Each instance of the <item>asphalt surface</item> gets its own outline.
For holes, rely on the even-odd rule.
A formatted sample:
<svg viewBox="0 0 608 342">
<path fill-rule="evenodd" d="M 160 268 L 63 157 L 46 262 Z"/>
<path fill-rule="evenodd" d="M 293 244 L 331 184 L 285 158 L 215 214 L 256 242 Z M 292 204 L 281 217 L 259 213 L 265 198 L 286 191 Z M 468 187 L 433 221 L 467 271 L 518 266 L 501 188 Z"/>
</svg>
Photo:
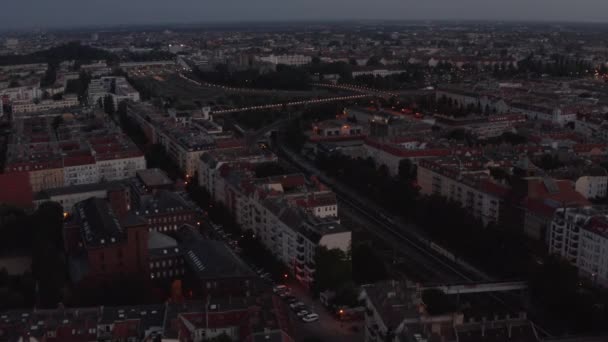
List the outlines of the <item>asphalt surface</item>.
<svg viewBox="0 0 608 342">
<path fill-rule="evenodd" d="M 359 321 L 343 322 L 338 320 L 328 312 L 324 306 L 318 300 L 314 299 L 310 296 L 309 292 L 301 287 L 296 283 L 288 283 L 293 295 L 319 315 L 319 321 L 308 323 L 302 321 L 289 309 L 291 318 L 294 323 L 294 333 L 296 341 L 304 341 L 310 338 L 316 338 L 324 342 L 347 342 L 351 341 L 356 342 L 364 340 L 364 321 Z"/>
</svg>

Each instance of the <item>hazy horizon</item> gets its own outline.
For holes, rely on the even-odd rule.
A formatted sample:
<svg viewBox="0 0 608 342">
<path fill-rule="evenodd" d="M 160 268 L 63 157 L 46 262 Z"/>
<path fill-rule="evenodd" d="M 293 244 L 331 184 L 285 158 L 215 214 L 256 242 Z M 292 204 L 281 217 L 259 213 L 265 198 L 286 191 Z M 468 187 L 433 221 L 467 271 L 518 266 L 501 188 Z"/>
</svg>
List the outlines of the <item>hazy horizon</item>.
<svg viewBox="0 0 608 342">
<path fill-rule="evenodd" d="M 171 2 L 156 0 L 109 0 L 93 3 L 81 0 L 57 0 L 53 2 L 42 0 L 23 0 L 19 2 L 6 3 L 0 16 L 0 29 L 57 28 L 96 26 L 173 24 L 178 23 L 288 21 L 393 20 L 471 20 L 494 21 L 541 21 L 592 22 L 597 23 L 608 22 L 605 15 L 608 11 L 608 1 L 592 0 L 510 0 L 506 1 L 488 0 L 427 0 L 423 2 L 407 0 L 350 0 L 346 6 L 339 0 L 294 0 L 287 4 L 278 0 L 260 0 L 256 1 L 234 0 L 175 0 Z"/>
</svg>

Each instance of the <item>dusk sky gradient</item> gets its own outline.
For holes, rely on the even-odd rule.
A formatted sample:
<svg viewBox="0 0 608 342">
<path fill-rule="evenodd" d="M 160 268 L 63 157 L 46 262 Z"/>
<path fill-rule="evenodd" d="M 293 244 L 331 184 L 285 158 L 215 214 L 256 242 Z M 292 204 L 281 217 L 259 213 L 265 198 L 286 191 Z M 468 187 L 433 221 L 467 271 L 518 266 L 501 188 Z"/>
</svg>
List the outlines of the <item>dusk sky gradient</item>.
<svg viewBox="0 0 608 342">
<path fill-rule="evenodd" d="M 0 15 L 0 29 L 15 28 L 83 26 L 95 25 L 174 23 L 199 23 L 223 21 L 263 21 L 356 19 L 449 19 L 578 21 L 608 22 L 608 0 L 416 0 L 214 0 L 9 0 L 5 0 Z"/>
</svg>

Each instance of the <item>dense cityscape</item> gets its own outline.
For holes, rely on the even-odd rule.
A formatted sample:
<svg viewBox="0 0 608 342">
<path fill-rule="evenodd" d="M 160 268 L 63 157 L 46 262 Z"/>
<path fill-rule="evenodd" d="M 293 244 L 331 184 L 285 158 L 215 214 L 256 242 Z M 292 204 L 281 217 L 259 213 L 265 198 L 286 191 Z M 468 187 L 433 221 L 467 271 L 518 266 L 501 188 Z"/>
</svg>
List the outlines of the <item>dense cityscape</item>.
<svg viewBox="0 0 608 342">
<path fill-rule="evenodd" d="M 287 22 L 276 23 L 158 25 L 0 31 L 0 341 L 136 341 L 475 342 L 608 341 L 608 28 L 605 24 L 431 21 Z"/>
</svg>

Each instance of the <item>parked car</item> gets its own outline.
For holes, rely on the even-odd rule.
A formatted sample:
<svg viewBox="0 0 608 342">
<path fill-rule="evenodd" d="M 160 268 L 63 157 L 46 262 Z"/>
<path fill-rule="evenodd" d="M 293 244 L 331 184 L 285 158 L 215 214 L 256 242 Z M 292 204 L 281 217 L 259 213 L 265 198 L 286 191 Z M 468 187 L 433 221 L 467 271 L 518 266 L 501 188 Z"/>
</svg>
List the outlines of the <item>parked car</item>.
<svg viewBox="0 0 608 342">
<path fill-rule="evenodd" d="M 311 314 L 311 312 L 307 310 L 301 310 L 295 314 L 299 317 L 304 317 L 310 314 Z"/>
<path fill-rule="evenodd" d="M 303 321 L 308 323 L 310 322 L 314 322 L 319 320 L 319 315 L 315 313 L 311 313 L 301 318 L 302 320 Z"/>
<path fill-rule="evenodd" d="M 290 289 L 287 286 L 283 285 L 277 285 L 272 288 L 272 292 L 274 293 L 278 293 L 285 290 Z"/>
<path fill-rule="evenodd" d="M 297 302 L 298 300 L 295 296 L 289 295 L 283 298 L 288 304 L 291 304 Z"/>
<path fill-rule="evenodd" d="M 304 304 L 303 302 L 299 301 L 296 302 L 289 305 L 291 309 L 294 309 L 300 306 L 303 306 Z"/>
</svg>

